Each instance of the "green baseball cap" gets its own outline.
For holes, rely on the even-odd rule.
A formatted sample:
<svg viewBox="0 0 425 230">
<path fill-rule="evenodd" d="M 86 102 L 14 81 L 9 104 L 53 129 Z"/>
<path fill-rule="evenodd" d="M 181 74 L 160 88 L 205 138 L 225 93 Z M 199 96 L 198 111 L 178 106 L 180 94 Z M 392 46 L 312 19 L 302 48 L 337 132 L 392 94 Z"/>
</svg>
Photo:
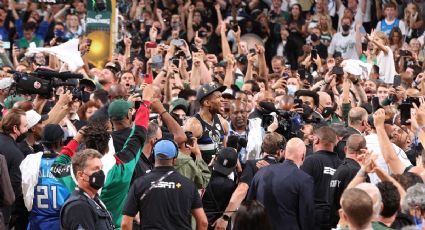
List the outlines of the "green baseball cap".
<svg viewBox="0 0 425 230">
<path fill-rule="evenodd" d="M 186 114 L 189 106 L 189 103 L 185 100 L 181 98 L 179 98 L 171 102 L 169 111 L 170 113 L 177 109 L 181 109 L 185 111 Z"/>
<path fill-rule="evenodd" d="M 4 102 L 5 108 L 10 109 L 11 109 L 16 102 L 23 101 L 25 100 L 25 98 L 21 96 L 17 95 L 11 95 L 6 98 Z"/>
<path fill-rule="evenodd" d="M 120 100 L 116 100 L 111 103 L 108 108 L 108 112 L 109 118 L 113 119 L 120 120 L 127 116 L 128 112 L 129 109 L 133 107 L 133 105 L 132 103 L 125 100 L 119 99 Z"/>
</svg>

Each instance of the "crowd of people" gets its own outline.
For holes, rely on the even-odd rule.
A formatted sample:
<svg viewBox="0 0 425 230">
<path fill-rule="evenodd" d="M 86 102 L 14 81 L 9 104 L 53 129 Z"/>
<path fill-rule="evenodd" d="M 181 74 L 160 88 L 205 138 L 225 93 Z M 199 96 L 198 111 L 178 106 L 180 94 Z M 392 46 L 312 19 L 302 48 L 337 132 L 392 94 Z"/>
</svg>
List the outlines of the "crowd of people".
<svg viewBox="0 0 425 230">
<path fill-rule="evenodd" d="M 93 4 L 93 11 L 104 11 L 110 3 L 106 1 L 71 0 L 53 4 L 25 0 L 3 0 L 0 6 L 0 229 L 213 229 L 217 230 L 284 229 L 326 230 L 333 229 L 367 230 L 398 229 L 425 229 L 425 34 L 425 0 L 169 0 L 116 0 L 116 6 L 120 25 L 112 56 L 100 66 L 88 58 L 93 40 L 89 38 L 87 28 L 88 4 Z"/>
</svg>

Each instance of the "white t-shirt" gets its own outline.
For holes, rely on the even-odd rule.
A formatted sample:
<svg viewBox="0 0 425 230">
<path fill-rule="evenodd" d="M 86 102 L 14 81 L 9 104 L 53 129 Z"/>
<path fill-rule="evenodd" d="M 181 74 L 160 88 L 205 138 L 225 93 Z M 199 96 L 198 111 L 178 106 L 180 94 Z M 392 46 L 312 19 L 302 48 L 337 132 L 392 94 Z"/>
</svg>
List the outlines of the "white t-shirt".
<svg viewBox="0 0 425 230">
<path fill-rule="evenodd" d="M 354 31 L 350 31 L 349 35 L 345 36 L 344 36 L 339 32 L 335 34 L 334 35 L 331 42 L 329 47 L 328 50 L 329 55 L 331 56 L 336 52 L 341 52 L 343 58 L 346 59 L 357 59 L 359 58 L 356 50 L 356 42 L 355 33 Z"/>
<path fill-rule="evenodd" d="M 362 24 L 364 20 L 363 19 L 364 16 L 361 10 L 360 5 L 358 5 L 355 16 L 354 17 L 354 23 L 353 21 L 352 25 L 357 25 L 355 24 L 360 23 Z M 339 21 L 337 30 L 338 32 L 342 31 L 341 21 L 344 15 L 345 7 L 342 3 L 338 11 Z"/>
<path fill-rule="evenodd" d="M 379 156 L 378 157 L 375 162 L 380 167 L 389 175 L 392 173 L 390 170 L 388 165 L 384 159 L 379 145 L 378 138 L 377 134 L 372 134 L 365 136 L 366 142 L 366 146 L 369 151 L 372 151 L 372 154 L 376 154 Z M 404 151 L 394 144 L 392 144 L 395 151 L 398 157 L 401 161 L 406 167 L 411 166 L 411 163 L 407 157 Z M 376 184 L 380 182 L 380 180 L 376 174 L 374 173 L 369 173 L 370 182 L 376 185 Z"/>
<path fill-rule="evenodd" d="M 395 67 L 394 59 L 392 49 L 388 46 L 384 46 L 388 49 L 388 53 L 386 56 L 383 51 L 380 51 L 377 57 L 377 66 L 379 66 L 379 78 L 383 81 L 388 84 L 393 84 L 394 80 L 394 75 L 398 74 L 397 73 Z"/>
</svg>

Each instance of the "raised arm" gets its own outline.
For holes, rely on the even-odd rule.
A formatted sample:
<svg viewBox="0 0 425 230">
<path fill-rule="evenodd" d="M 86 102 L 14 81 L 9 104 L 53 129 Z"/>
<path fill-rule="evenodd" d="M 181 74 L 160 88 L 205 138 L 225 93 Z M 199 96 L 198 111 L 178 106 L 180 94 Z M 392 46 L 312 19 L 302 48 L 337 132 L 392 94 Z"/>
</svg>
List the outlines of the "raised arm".
<svg viewBox="0 0 425 230">
<path fill-rule="evenodd" d="M 390 140 L 389 139 L 384 127 L 385 115 L 385 111 L 384 109 L 380 109 L 373 114 L 374 122 L 374 123 L 378 137 L 378 140 L 381 151 L 382 154 L 392 173 L 397 174 L 402 174 L 404 171 L 406 167 L 404 165 L 398 157 Z"/>
</svg>

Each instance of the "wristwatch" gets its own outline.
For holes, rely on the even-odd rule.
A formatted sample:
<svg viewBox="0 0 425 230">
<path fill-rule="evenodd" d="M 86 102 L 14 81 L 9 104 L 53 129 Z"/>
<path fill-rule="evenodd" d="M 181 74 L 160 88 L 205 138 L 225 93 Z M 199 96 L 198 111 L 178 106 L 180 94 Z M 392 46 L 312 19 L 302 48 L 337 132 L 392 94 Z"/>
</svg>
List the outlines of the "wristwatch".
<svg viewBox="0 0 425 230">
<path fill-rule="evenodd" d="M 225 214 L 222 215 L 223 220 L 228 221 L 232 218 L 231 217 Z"/>
</svg>

